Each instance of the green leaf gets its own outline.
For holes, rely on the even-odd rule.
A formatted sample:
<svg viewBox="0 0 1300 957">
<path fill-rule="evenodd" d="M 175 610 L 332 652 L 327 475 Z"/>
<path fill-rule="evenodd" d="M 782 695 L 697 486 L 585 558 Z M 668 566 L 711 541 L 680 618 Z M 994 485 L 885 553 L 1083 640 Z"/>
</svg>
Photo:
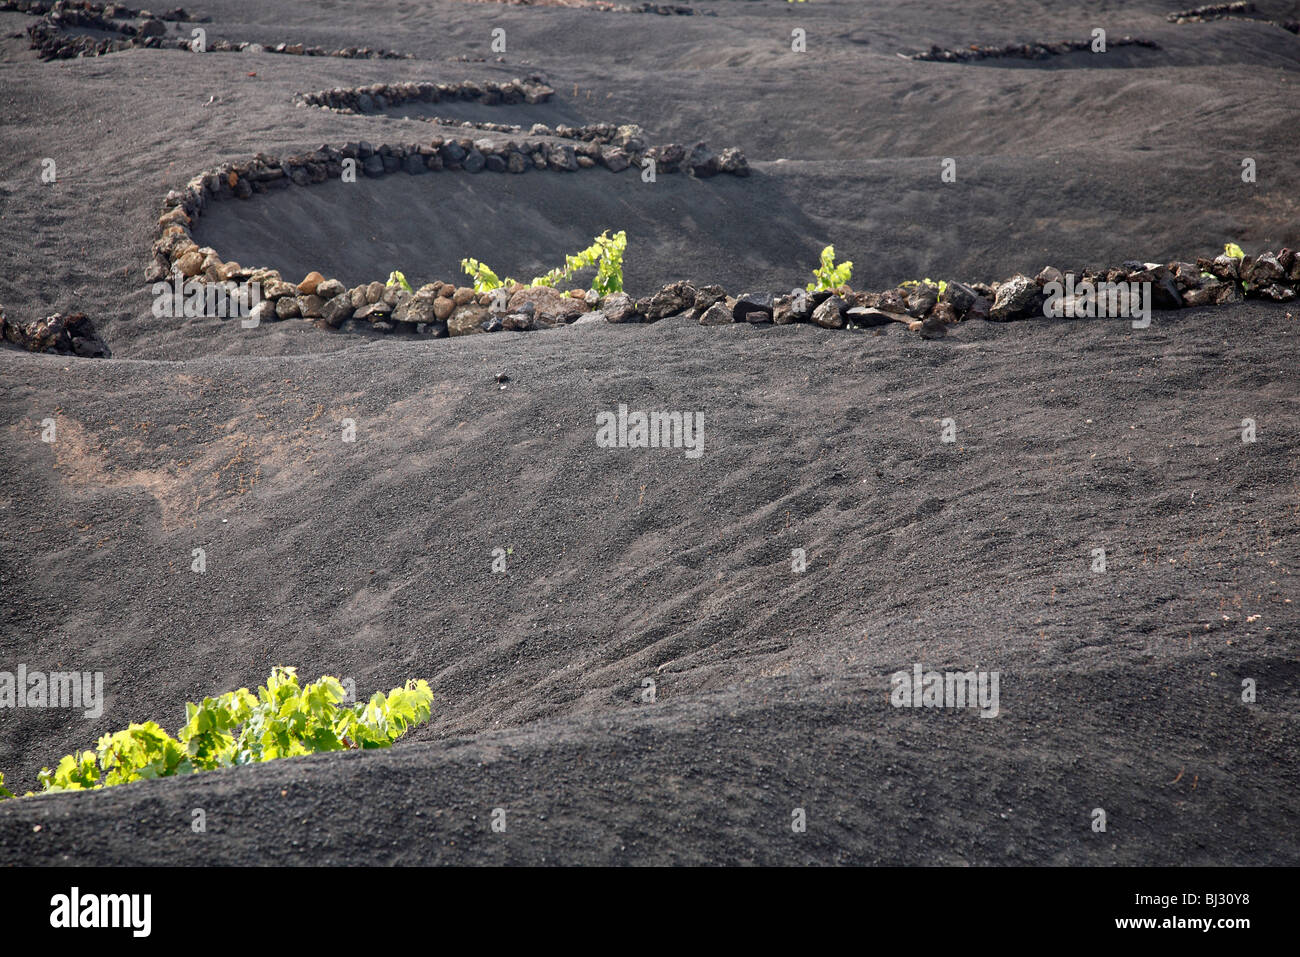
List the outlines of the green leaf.
<svg viewBox="0 0 1300 957">
<path fill-rule="evenodd" d="M 806 286 L 808 291 L 822 291 L 835 289 L 846 284 L 851 278 L 853 263 L 849 261 L 836 265 L 834 261 L 835 253 L 833 245 L 828 245 L 821 251 L 819 267 L 813 270 L 814 280 Z"/>
<path fill-rule="evenodd" d="M 246 688 L 185 705 L 186 721 L 174 738 L 154 722 L 132 723 L 124 730 L 101 736 L 94 750 L 63 757 L 53 771 L 45 767 L 37 777 L 43 792 L 86 790 L 280 758 L 359 747 L 366 748 L 388 747 L 412 727 L 430 719 L 432 696 L 427 681 L 410 681 L 386 695 L 376 692 L 365 705 L 343 706 L 346 693 L 340 680 L 328 675 L 303 687 L 292 667 L 276 667 L 255 696 Z M 13 797 L 0 774 L 0 799 Z"/>
</svg>

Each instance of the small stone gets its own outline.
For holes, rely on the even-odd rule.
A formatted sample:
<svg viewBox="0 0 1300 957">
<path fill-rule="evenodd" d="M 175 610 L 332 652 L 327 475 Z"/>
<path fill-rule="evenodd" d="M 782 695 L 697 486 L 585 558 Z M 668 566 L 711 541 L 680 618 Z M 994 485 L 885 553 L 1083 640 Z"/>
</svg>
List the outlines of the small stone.
<svg viewBox="0 0 1300 957">
<path fill-rule="evenodd" d="M 298 291 L 303 294 L 312 294 L 316 292 L 318 286 L 324 281 L 324 278 L 319 272 L 313 271 L 308 273 L 304 279 L 297 284 Z"/>
<path fill-rule="evenodd" d="M 341 281 L 334 279 L 329 279 L 318 283 L 314 290 L 304 290 L 300 283 L 300 290 L 313 292 L 327 302 L 344 292 L 345 288 Z"/>
<path fill-rule="evenodd" d="M 845 326 L 844 314 L 847 309 L 847 304 L 845 300 L 838 296 L 833 295 L 815 308 L 810 321 L 824 328 L 840 329 Z"/>
<path fill-rule="evenodd" d="M 959 318 L 953 305 L 947 302 L 940 302 L 935 305 L 930 314 L 930 318 L 935 318 L 939 321 L 948 324 L 952 324 L 957 322 Z"/>
<path fill-rule="evenodd" d="M 998 320 L 1006 320 L 1024 312 L 1032 303 L 1034 299 L 1040 292 L 1038 285 L 1031 279 L 1021 274 L 1017 274 L 998 288 L 997 296 L 990 314 L 991 318 Z"/>
<path fill-rule="evenodd" d="M 848 309 L 846 315 L 848 320 L 858 327 L 871 327 L 887 325 L 900 319 L 898 314 L 889 313 L 874 307 L 855 306 Z"/>
<path fill-rule="evenodd" d="M 705 143 L 699 142 L 692 148 L 687 161 L 693 175 L 699 178 L 707 178 L 716 175 L 720 169 L 720 160 L 717 154 L 710 150 Z"/>
<path fill-rule="evenodd" d="M 949 281 L 940 297 L 941 301 L 952 305 L 958 316 L 964 315 L 971 307 L 978 295 L 973 288 L 961 282 Z"/>
<path fill-rule="evenodd" d="M 1266 252 L 1257 256 L 1246 274 L 1249 282 L 1256 285 L 1263 285 L 1277 282 L 1286 278 L 1286 271 L 1277 258 L 1273 254 Z"/>
<path fill-rule="evenodd" d="M 442 321 L 446 321 L 450 316 L 456 307 L 456 303 L 452 299 L 442 296 L 438 296 L 434 301 L 434 313 L 437 320 Z"/>
<path fill-rule="evenodd" d="M 722 286 L 716 284 L 698 287 L 693 303 L 693 308 L 698 312 L 702 312 L 714 304 L 725 299 L 727 294 Z"/>
<path fill-rule="evenodd" d="M 979 295 L 967 310 L 963 318 L 967 320 L 977 319 L 988 320 L 991 314 L 992 302 L 987 296 Z"/>
<path fill-rule="evenodd" d="M 588 310 L 584 300 L 571 297 L 553 288 L 545 286 L 520 287 L 509 298 L 507 308 L 509 312 L 533 313 L 535 326 L 560 325 L 569 323 Z"/>
<path fill-rule="evenodd" d="M 653 322 L 689 309 L 693 309 L 697 291 L 693 284 L 682 280 L 663 287 L 650 298 L 643 312 L 647 320 Z"/>
<path fill-rule="evenodd" d="M 749 176 L 750 172 L 745 155 L 738 148 L 728 147 L 721 152 L 718 159 L 718 166 L 720 171 L 743 177 Z"/>
<path fill-rule="evenodd" d="M 392 318 L 394 322 L 407 325 L 431 324 L 437 321 L 433 301 L 427 298 L 412 297 L 408 295 L 393 309 Z"/>
<path fill-rule="evenodd" d="M 746 292 L 738 296 L 732 310 L 733 318 L 737 321 L 742 321 L 747 313 L 751 311 L 765 312 L 770 316 L 773 310 L 773 295 L 769 292 Z"/>
<path fill-rule="evenodd" d="M 344 321 L 351 318 L 354 310 L 350 294 L 343 292 L 327 301 L 321 313 L 322 317 L 329 326 L 337 327 Z"/>
<path fill-rule="evenodd" d="M 487 309 L 474 302 L 467 302 L 456 307 L 448 320 L 448 331 L 451 336 L 469 335 L 484 332 L 483 324 L 490 317 Z"/>
<path fill-rule="evenodd" d="M 924 318 L 938 302 L 938 288 L 927 283 L 919 283 L 907 297 L 907 313 L 915 318 Z"/>
<path fill-rule="evenodd" d="M 1212 261 L 1209 271 L 1218 278 L 1226 280 L 1239 280 L 1238 265 L 1238 260 L 1225 254 L 1221 254 Z"/>
<path fill-rule="evenodd" d="M 616 147 L 603 148 L 600 154 L 601 162 L 612 172 L 620 172 L 628 168 L 630 164 L 629 157 L 623 149 Z"/>
<path fill-rule="evenodd" d="M 616 323 L 637 322 L 640 317 L 634 300 L 627 294 L 623 292 L 609 293 L 601 300 L 600 309 L 609 323 Z"/>
<path fill-rule="evenodd" d="M 905 314 L 907 310 L 906 296 L 902 290 L 896 289 L 890 289 L 880 294 L 877 308 L 888 313 L 899 314 Z"/>
<path fill-rule="evenodd" d="M 254 305 L 249 312 L 249 318 L 253 319 L 257 323 L 275 321 L 279 319 L 276 302 L 268 299 L 264 299 Z"/>
<path fill-rule="evenodd" d="M 551 169 L 559 171 L 576 171 L 579 167 L 573 146 L 566 144 L 552 144 L 546 152 L 546 158 L 547 164 Z"/>
<path fill-rule="evenodd" d="M 300 314 L 306 318 L 321 318 L 326 301 L 318 295 L 311 294 L 300 297 L 298 301 Z"/>
<path fill-rule="evenodd" d="M 1281 302 L 1290 301 L 1296 297 L 1296 292 L 1290 287 L 1275 283 L 1258 288 L 1259 293 L 1261 297 Z"/>
<path fill-rule="evenodd" d="M 728 325 L 734 322 L 732 310 L 728 308 L 725 302 L 717 302 L 704 311 L 700 316 L 699 323 L 706 326 Z"/>
<path fill-rule="evenodd" d="M 947 324 L 936 315 L 931 315 L 920 323 L 920 333 L 922 338 L 927 339 L 935 339 L 942 338 L 947 335 L 948 331 Z"/>
<path fill-rule="evenodd" d="M 175 261 L 174 266 L 186 278 L 190 278 L 198 274 L 202 269 L 204 257 L 195 249 L 184 254 Z"/>
</svg>

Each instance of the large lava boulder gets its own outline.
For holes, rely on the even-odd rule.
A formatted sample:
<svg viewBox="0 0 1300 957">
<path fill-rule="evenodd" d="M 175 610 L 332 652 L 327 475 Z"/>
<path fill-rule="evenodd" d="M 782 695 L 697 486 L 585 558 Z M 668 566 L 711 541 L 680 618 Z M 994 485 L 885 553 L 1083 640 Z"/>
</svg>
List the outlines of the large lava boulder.
<svg viewBox="0 0 1300 957">
<path fill-rule="evenodd" d="M 46 352 L 96 358 L 110 357 L 110 350 L 99 337 L 90 319 L 81 313 L 65 316 L 59 313 L 23 324 L 8 319 L 0 312 L 0 338 L 32 352 Z"/>
</svg>

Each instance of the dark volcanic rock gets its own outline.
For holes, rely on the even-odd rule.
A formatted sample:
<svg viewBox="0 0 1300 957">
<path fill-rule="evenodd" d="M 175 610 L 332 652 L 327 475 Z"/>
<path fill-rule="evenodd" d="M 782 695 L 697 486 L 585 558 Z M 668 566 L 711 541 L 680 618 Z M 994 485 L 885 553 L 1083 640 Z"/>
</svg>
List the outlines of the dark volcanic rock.
<svg viewBox="0 0 1300 957">
<path fill-rule="evenodd" d="M 1273 283 L 1286 279 L 1286 272 L 1278 258 L 1270 253 L 1263 253 L 1253 261 L 1244 276 L 1249 282 L 1258 285 Z"/>
<path fill-rule="evenodd" d="M 705 143 L 700 142 L 693 147 L 689 155 L 688 164 L 695 177 L 704 178 L 712 177 L 719 172 L 720 160 L 717 154 L 710 150 Z"/>
<path fill-rule="evenodd" d="M 747 313 L 752 311 L 765 312 L 769 317 L 773 314 L 774 298 L 770 292 L 746 292 L 738 296 L 732 310 L 732 314 L 735 321 L 743 321 Z"/>
<path fill-rule="evenodd" d="M 467 154 L 467 150 L 458 143 L 453 141 L 444 144 L 440 147 L 438 153 L 445 167 L 450 168 L 456 168 L 460 166 L 464 160 Z"/>
<path fill-rule="evenodd" d="M 485 331 L 484 324 L 489 316 L 488 309 L 472 301 L 456 308 L 447 321 L 449 335 L 454 336 L 473 334 Z"/>
<path fill-rule="evenodd" d="M 845 300 L 838 296 L 833 295 L 816 307 L 812 314 L 811 321 L 816 324 L 825 328 L 839 329 L 844 327 L 846 323 L 845 316 L 848 306 Z"/>
<path fill-rule="evenodd" d="M 848 309 L 846 315 L 847 319 L 855 325 L 861 327 L 870 327 L 886 325 L 899 320 L 897 314 L 888 313 L 873 307 L 855 306 Z"/>
<path fill-rule="evenodd" d="M 702 313 L 699 319 L 699 324 L 708 326 L 733 324 L 734 319 L 731 310 L 727 308 L 725 302 L 718 302 L 711 306 Z"/>
<path fill-rule="evenodd" d="M 750 170 L 745 155 L 738 148 L 730 147 L 723 150 L 719 156 L 719 168 L 721 172 L 730 173 L 737 176 L 746 177 L 750 175 Z"/>
<path fill-rule="evenodd" d="M 609 323 L 623 323 L 639 321 L 640 316 L 637 310 L 635 301 L 628 294 L 621 292 L 607 294 L 600 302 L 600 309 Z"/>
<path fill-rule="evenodd" d="M 519 313 L 533 312 L 536 325 L 560 325 L 569 323 L 589 309 L 584 301 L 572 298 L 551 287 L 537 286 L 520 289 L 511 296 L 508 302 L 508 311 Z"/>
<path fill-rule="evenodd" d="M 722 286 L 715 284 L 698 287 L 694 300 L 693 306 L 696 311 L 701 313 L 712 305 L 725 299 L 727 294 Z"/>
<path fill-rule="evenodd" d="M 1153 308 L 1165 310 L 1181 308 L 1183 304 L 1182 297 L 1174 280 L 1173 274 L 1164 265 L 1153 268 L 1130 272 L 1128 282 L 1151 283 L 1151 303 Z"/>
<path fill-rule="evenodd" d="M 954 281 L 949 281 L 940 297 L 941 301 L 951 304 L 959 316 L 963 316 L 970 309 L 978 295 L 975 290 L 966 284 Z"/>
<path fill-rule="evenodd" d="M 1021 274 L 1017 274 L 998 287 L 996 299 L 989 316 L 994 319 L 1004 320 L 1016 317 L 1024 313 L 1032 304 L 1035 298 L 1040 292 L 1038 285 L 1031 279 Z"/>
<path fill-rule="evenodd" d="M 552 169 L 559 171 L 576 171 L 579 167 L 574 147 L 568 144 L 552 144 L 546 154 L 547 165 Z"/>
<path fill-rule="evenodd" d="M 938 288 L 925 283 L 919 283 L 911 292 L 907 299 L 907 313 L 916 318 L 921 318 L 927 315 L 938 301 Z"/>
<path fill-rule="evenodd" d="M 322 317 L 327 324 L 336 328 L 353 316 L 354 308 L 350 292 L 343 292 L 326 302 L 322 312 Z"/>
<path fill-rule="evenodd" d="M 877 308 L 883 311 L 902 315 L 907 313 L 907 305 L 905 293 L 898 289 L 889 289 L 880 294 Z"/>
<path fill-rule="evenodd" d="M 78 313 L 65 316 L 59 313 L 23 324 L 12 321 L 0 314 L 0 338 L 32 352 L 46 352 L 73 355 L 90 358 L 105 358 L 110 356 L 110 350 L 99 337 L 91 320 L 84 314 Z"/>
<path fill-rule="evenodd" d="M 679 171 L 682 164 L 686 161 L 687 155 L 685 148 L 679 144 L 665 144 L 667 145 L 651 147 L 646 154 L 654 160 L 657 173 L 674 173 Z"/>
<path fill-rule="evenodd" d="M 648 321 L 656 321 L 689 309 L 693 309 L 697 291 L 690 282 L 680 281 L 665 286 L 651 297 L 643 311 Z"/>
<path fill-rule="evenodd" d="M 931 315 L 921 322 L 920 331 L 922 338 L 929 339 L 935 339 L 942 338 L 947 335 L 948 331 L 947 324 L 939 317 L 935 315 Z"/>
<path fill-rule="evenodd" d="M 628 168 L 630 161 L 627 153 L 619 147 L 608 147 L 601 150 L 600 157 L 600 162 L 613 172 L 620 172 Z"/>
<path fill-rule="evenodd" d="M 963 317 L 966 320 L 980 319 L 987 320 L 991 318 L 992 301 L 987 297 L 980 294 L 975 300 L 968 309 Z"/>
</svg>

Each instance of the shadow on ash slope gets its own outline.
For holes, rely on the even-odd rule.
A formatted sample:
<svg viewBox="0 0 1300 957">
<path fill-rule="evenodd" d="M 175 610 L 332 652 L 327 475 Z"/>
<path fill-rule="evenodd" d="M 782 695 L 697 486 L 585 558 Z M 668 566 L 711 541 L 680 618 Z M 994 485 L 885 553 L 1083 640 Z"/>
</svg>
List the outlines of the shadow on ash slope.
<svg viewBox="0 0 1300 957">
<path fill-rule="evenodd" d="M 626 287 L 644 295 L 672 281 L 709 272 L 709 281 L 730 281 L 734 288 L 796 282 L 815 265 L 827 231 L 784 194 L 779 180 L 757 174 L 744 181 L 722 176 L 702 181 L 683 175 L 663 175 L 653 184 L 644 184 L 635 170 L 617 174 L 594 169 L 578 174 L 535 173 L 517 177 L 453 173 L 415 178 L 399 175 L 353 184 L 329 182 L 308 190 L 288 190 L 261 195 L 246 203 L 213 203 L 195 230 L 197 240 L 234 260 L 268 265 L 295 279 L 315 269 L 352 286 L 401 269 L 414 286 L 437 280 L 468 282 L 459 261 L 468 256 L 488 263 L 498 274 L 525 277 L 541 274 L 605 230 L 627 230 L 630 246 L 623 270 Z"/>
</svg>

